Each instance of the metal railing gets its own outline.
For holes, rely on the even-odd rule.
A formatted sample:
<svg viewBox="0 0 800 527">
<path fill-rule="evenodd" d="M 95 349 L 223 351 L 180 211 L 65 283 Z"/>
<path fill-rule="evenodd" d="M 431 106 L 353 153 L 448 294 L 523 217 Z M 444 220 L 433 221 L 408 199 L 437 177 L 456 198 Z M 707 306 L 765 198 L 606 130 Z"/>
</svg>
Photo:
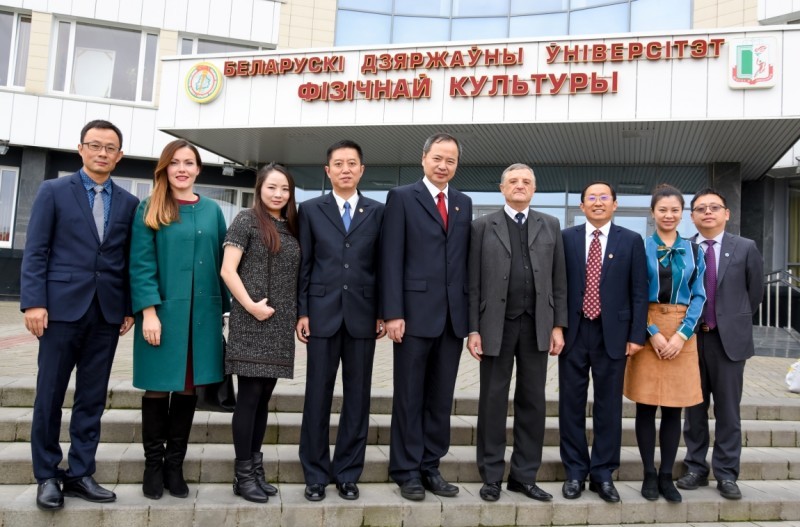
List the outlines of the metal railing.
<svg viewBox="0 0 800 527">
<path fill-rule="evenodd" d="M 792 298 L 793 294 L 800 295 L 800 277 L 794 275 L 791 270 L 776 270 L 765 275 L 765 283 L 766 297 L 759 307 L 758 314 L 758 326 L 775 327 L 780 327 L 781 309 L 781 304 L 782 296 L 785 296 L 787 317 L 785 329 L 792 329 Z"/>
</svg>

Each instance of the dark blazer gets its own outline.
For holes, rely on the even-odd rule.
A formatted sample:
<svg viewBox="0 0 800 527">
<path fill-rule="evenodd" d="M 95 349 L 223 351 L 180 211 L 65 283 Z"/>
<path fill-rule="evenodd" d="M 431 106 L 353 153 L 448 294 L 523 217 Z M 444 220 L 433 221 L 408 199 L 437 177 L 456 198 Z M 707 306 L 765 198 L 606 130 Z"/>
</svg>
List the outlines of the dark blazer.
<svg viewBox="0 0 800 527">
<path fill-rule="evenodd" d="M 511 263 L 511 245 L 505 211 L 501 210 L 477 219 L 472 224 L 469 264 L 469 332 L 480 332 L 484 355 L 498 356 L 501 348 Z M 535 316 L 538 350 L 545 351 L 549 350 L 552 328 L 567 326 L 567 285 L 564 250 L 558 220 L 553 216 L 530 210 L 527 222 L 529 253 L 532 266 L 536 293 Z"/>
<path fill-rule="evenodd" d="M 74 322 L 84 315 L 96 294 L 106 321 L 112 324 L 122 324 L 124 316 L 132 314 L 128 276 L 128 255 L 132 221 L 139 200 L 112 182 L 112 201 L 104 241 L 100 242 L 86 193 L 78 172 L 70 176 L 43 182 L 34 201 L 32 215 L 29 222 L 21 272 L 21 310 L 37 306 L 47 308 L 49 321 Z"/>
<path fill-rule="evenodd" d="M 603 260 L 600 282 L 601 316 L 606 354 L 615 359 L 625 358 L 627 341 L 644 346 L 647 337 L 648 283 L 646 259 L 643 241 L 639 234 L 612 223 Z M 575 341 L 582 312 L 586 270 L 586 224 L 564 229 L 563 234 L 567 272 L 569 316 L 569 325 L 566 333 L 564 353 L 568 353 Z"/>
<path fill-rule="evenodd" d="M 385 208 L 381 247 L 381 274 L 383 318 L 387 320 L 405 318 L 405 334 L 431 339 L 444 333 L 448 313 L 456 336 L 462 338 L 467 335 L 468 317 L 468 289 L 466 264 L 468 256 L 472 215 L 472 203 L 469 197 L 450 186 L 448 192 L 448 229 L 445 233 L 443 222 L 432 197 L 422 180 L 415 183 L 391 189 L 388 194 Z"/>
<path fill-rule="evenodd" d="M 383 217 L 384 205 L 361 195 L 354 211 L 349 231 L 345 231 L 335 198 L 332 193 L 306 201 L 300 205 L 298 214 L 301 257 L 298 285 L 298 317 L 308 316 L 311 334 L 316 337 L 332 337 L 344 323 L 350 335 L 356 338 L 375 338 L 376 321 L 380 316 L 378 310 L 378 288 L 377 280 L 380 233 Z"/>
<path fill-rule="evenodd" d="M 752 317 L 763 298 L 764 288 L 763 259 L 754 241 L 743 237 L 725 232 L 722 239 L 717 276 L 717 283 L 715 309 L 720 338 L 727 356 L 734 361 L 746 360 L 754 355 L 753 327 Z"/>
</svg>

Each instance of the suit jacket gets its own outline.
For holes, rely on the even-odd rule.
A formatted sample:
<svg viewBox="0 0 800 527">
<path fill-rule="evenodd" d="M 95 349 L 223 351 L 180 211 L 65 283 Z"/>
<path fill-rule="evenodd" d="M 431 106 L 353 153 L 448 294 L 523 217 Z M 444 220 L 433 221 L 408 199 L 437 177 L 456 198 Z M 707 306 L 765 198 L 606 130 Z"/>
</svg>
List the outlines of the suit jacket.
<svg viewBox="0 0 800 527">
<path fill-rule="evenodd" d="M 484 354 L 488 356 L 499 356 L 506 310 L 506 302 L 511 265 L 511 243 L 505 211 L 501 210 L 477 219 L 472 224 L 469 261 L 469 332 L 480 332 Z M 559 223 L 555 217 L 535 211 L 530 209 L 527 222 L 529 252 L 536 292 L 535 317 L 538 350 L 545 351 L 549 350 L 552 328 L 567 326 L 567 285 L 563 245 Z"/>
<path fill-rule="evenodd" d="M 32 207 L 21 271 L 21 310 L 36 307 L 47 307 L 49 320 L 68 322 L 77 320 L 86 313 L 93 298 L 97 295 L 105 320 L 113 324 L 122 323 L 124 316 L 132 314 L 128 278 L 128 254 L 132 222 L 138 199 L 112 182 L 112 198 L 105 238 L 101 243 L 80 174 L 76 173 L 67 177 L 44 181 L 40 187 Z"/>
<path fill-rule="evenodd" d="M 725 232 L 722 239 L 717 275 L 717 286 L 715 300 L 715 309 L 719 333 L 726 355 L 733 361 L 746 360 L 754 355 L 753 326 L 752 316 L 763 299 L 764 289 L 763 259 L 754 241 Z M 700 246 L 705 250 L 705 243 Z"/>
<path fill-rule="evenodd" d="M 611 223 L 605 253 L 603 257 L 600 284 L 601 318 L 606 353 L 613 359 L 625 358 L 627 342 L 643 345 L 647 337 L 648 287 L 647 264 L 643 240 L 638 233 Z M 575 341 L 583 308 L 586 273 L 586 224 L 564 229 L 563 236 L 566 259 L 568 291 L 569 324 L 566 336 L 564 353 L 568 353 Z"/>
<path fill-rule="evenodd" d="M 335 198 L 332 193 L 303 202 L 298 212 L 301 259 L 298 283 L 298 317 L 308 316 L 311 334 L 316 337 L 332 337 L 344 323 L 350 335 L 357 338 L 375 338 L 376 321 L 379 317 L 377 280 L 380 232 L 383 219 L 384 204 L 360 195 L 354 211 L 349 231 L 345 231 Z"/>
<path fill-rule="evenodd" d="M 467 262 L 470 239 L 470 223 L 472 219 L 472 200 L 451 186 L 448 190 L 448 225 L 447 232 L 432 196 L 421 179 L 415 183 L 391 189 L 388 193 L 384 215 L 381 242 L 381 271 L 383 318 L 387 320 L 405 318 L 405 333 L 413 336 L 431 338 L 442 335 L 449 314 L 455 336 L 462 338 L 467 335 Z"/>
</svg>

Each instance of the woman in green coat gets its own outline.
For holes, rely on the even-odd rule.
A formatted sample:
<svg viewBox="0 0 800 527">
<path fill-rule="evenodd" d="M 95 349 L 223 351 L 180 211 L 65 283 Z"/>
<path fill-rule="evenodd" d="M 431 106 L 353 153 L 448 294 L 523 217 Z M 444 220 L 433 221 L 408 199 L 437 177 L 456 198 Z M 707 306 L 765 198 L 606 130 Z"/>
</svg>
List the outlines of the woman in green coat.
<svg viewBox="0 0 800 527">
<path fill-rule="evenodd" d="M 195 386 L 221 381 L 223 377 L 222 314 L 229 310 L 229 296 L 219 276 L 226 227 L 222 211 L 214 201 L 194 194 L 193 187 L 202 166 L 198 150 L 186 140 L 175 140 L 164 148 L 155 171 L 152 196 L 139 205 L 132 229 L 130 276 L 132 303 L 136 321 L 134 340 L 133 385 L 146 391 L 142 399 L 142 431 L 145 460 L 143 492 L 147 498 L 160 499 L 165 487 L 173 496 L 187 497 L 188 489 L 182 471 L 196 403 Z"/>
</svg>

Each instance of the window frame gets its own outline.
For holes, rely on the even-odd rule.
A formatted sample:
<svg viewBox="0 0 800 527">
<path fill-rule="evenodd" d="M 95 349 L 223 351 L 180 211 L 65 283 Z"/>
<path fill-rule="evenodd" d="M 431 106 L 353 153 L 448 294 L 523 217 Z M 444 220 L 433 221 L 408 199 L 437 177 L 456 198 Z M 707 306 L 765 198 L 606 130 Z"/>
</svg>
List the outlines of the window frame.
<svg viewBox="0 0 800 527">
<path fill-rule="evenodd" d="M 231 53 L 244 53 L 275 49 L 276 48 L 266 47 L 256 42 L 246 43 L 246 42 L 212 38 L 206 35 L 200 35 L 188 33 L 179 33 L 176 54 L 182 56 L 188 56 L 182 53 L 182 45 L 184 40 L 188 40 L 192 41 L 192 47 L 191 52 L 187 55 L 198 55 L 199 40 L 202 40 L 219 44 L 238 46 L 249 46 L 253 48 L 252 50 L 242 50 Z"/>
<path fill-rule="evenodd" d="M 130 27 L 112 24 L 99 24 L 94 21 L 89 21 L 59 17 L 54 17 L 53 22 L 47 86 L 48 93 L 65 97 L 72 97 L 90 101 L 107 103 L 111 102 L 118 103 L 151 106 L 156 106 L 155 94 L 157 90 L 158 53 L 161 44 L 160 31 L 138 27 Z M 139 52 L 137 66 L 137 74 L 134 100 L 122 99 L 110 97 L 98 97 L 71 92 L 75 54 L 75 43 L 78 24 L 104 29 L 130 31 L 137 33 L 139 37 Z M 69 24 L 69 36 L 67 44 L 66 64 L 63 90 L 59 90 L 54 87 L 56 73 L 59 37 L 59 33 L 62 23 Z M 153 100 L 143 100 L 144 83 L 147 41 L 149 35 L 156 36 L 156 59 L 153 65 L 153 85 L 150 91 Z"/>
<path fill-rule="evenodd" d="M 14 240 L 16 215 L 18 200 L 20 173 L 20 167 L 0 165 L 0 176 L 3 171 L 9 171 L 15 174 L 14 182 L 13 197 L 13 202 L 11 206 L 11 210 L 8 234 L 8 240 L 6 241 L 0 240 L 0 248 L 5 249 L 12 249 Z M 2 177 L 0 177 L 0 185 L 2 185 Z"/>
<path fill-rule="evenodd" d="M 22 18 L 27 18 L 32 25 L 32 14 L 2 9 L 0 12 L 12 15 L 11 33 L 10 38 L 9 55 L 8 59 L 9 61 L 7 75 L 7 80 L 5 84 L 0 84 L 0 88 L 19 90 L 24 90 L 27 79 L 27 71 L 23 76 L 23 83 L 20 85 L 15 84 L 17 62 L 17 58 L 19 50 L 19 26 Z M 30 32 L 28 46 L 30 49 Z"/>
</svg>

